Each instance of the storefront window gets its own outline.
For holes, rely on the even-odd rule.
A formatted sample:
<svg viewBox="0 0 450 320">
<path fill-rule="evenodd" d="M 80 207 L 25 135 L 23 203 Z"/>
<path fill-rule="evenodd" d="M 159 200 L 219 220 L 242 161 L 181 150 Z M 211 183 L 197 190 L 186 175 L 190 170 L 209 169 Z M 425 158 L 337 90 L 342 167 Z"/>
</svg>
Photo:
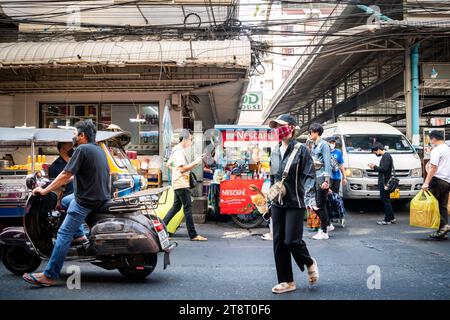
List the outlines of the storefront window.
<svg viewBox="0 0 450 320">
<path fill-rule="evenodd" d="M 118 125 L 122 130 L 130 132 L 132 135 L 131 143 L 125 148 L 128 150 L 136 151 L 141 155 L 155 155 L 159 154 L 159 103 L 135 104 L 101 104 L 101 111 L 100 124 L 106 127 L 110 124 Z"/>
<path fill-rule="evenodd" d="M 111 121 L 111 106 L 107 105 L 101 105 L 100 111 L 100 115 L 99 130 L 106 130 L 112 122 Z"/>
<path fill-rule="evenodd" d="M 159 155 L 159 103 L 112 103 L 100 104 L 80 103 L 76 104 L 72 103 L 43 103 L 40 108 L 40 126 L 43 128 L 57 128 L 61 126 L 74 126 L 75 123 L 81 120 L 92 120 L 97 126 L 99 130 L 105 130 L 112 124 L 119 126 L 122 130 L 130 132 L 132 136 L 131 143 L 125 148 L 128 150 L 136 151 L 141 155 Z"/>
<path fill-rule="evenodd" d="M 40 109 L 41 113 L 40 121 L 41 119 L 41 127 L 46 128 L 57 128 L 61 126 L 73 126 L 77 122 L 81 120 L 91 120 L 96 124 L 98 117 L 97 110 L 98 112 L 98 105 L 94 104 L 70 104 L 52 103 L 50 104 L 42 104 Z"/>
</svg>

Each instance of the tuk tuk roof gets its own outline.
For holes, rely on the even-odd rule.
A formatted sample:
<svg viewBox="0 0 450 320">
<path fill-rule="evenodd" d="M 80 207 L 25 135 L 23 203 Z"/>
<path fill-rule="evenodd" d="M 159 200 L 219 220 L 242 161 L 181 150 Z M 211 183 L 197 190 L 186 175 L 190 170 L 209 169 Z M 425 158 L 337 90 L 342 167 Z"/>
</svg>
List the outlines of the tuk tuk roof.
<svg viewBox="0 0 450 320">
<path fill-rule="evenodd" d="M 0 146 L 30 146 L 34 140 L 35 146 L 55 146 L 60 142 L 71 142 L 74 135 L 73 129 L 62 129 L 42 128 L 38 129 L 32 128 L 5 128 L 0 127 Z M 125 141 L 124 146 L 128 143 L 131 137 L 130 133 L 125 132 L 97 131 L 96 141 L 100 142 L 115 138 L 121 138 Z"/>
</svg>

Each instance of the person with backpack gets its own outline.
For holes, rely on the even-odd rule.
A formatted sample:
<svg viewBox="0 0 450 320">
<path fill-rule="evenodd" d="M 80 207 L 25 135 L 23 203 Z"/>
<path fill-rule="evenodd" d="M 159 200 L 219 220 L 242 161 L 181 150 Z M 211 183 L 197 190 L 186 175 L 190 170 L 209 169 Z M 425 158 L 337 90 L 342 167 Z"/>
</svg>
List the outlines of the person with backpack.
<svg viewBox="0 0 450 320">
<path fill-rule="evenodd" d="M 315 240 L 328 240 L 329 238 L 328 232 L 334 230 L 334 226 L 331 225 L 327 209 L 328 194 L 330 186 L 331 172 L 332 174 L 331 163 L 331 152 L 327 142 L 321 138 L 324 130 L 321 124 L 317 123 L 313 123 L 309 128 L 309 139 L 313 142 L 311 155 L 313 159 L 316 172 L 316 198 L 318 210 L 317 212 L 321 221 L 321 228 L 313 238 Z"/>
<path fill-rule="evenodd" d="M 369 162 L 368 166 L 374 171 L 378 172 L 378 185 L 380 192 L 380 199 L 384 205 L 385 216 L 383 220 L 377 222 L 378 225 L 388 225 L 396 223 L 396 221 L 391 201 L 390 194 L 388 190 L 386 190 L 386 186 L 391 178 L 394 170 L 393 163 L 393 159 L 391 155 L 385 151 L 384 145 L 379 142 L 377 142 L 372 146 L 371 150 L 376 156 L 381 158 L 379 166 Z"/>
<path fill-rule="evenodd" d="M 330 147 L 331 155 L 331 166 L 332 168 L 330 188 L 333 192 L 339 194 L 340 190 L 341 180 L 344 187 L 347 182 L 342 151 L 336 148 L 336 139 L 331 137 L 328 141 Z"/>
</svg>

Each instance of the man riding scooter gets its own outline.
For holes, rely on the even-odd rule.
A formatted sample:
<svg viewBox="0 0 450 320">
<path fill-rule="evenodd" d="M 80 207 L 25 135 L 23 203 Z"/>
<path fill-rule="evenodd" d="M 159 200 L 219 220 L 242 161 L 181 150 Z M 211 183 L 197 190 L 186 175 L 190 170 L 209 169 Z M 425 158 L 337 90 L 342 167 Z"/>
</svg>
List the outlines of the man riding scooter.
<svg viewBox="0 0 450 320">
<path fill-rule="evenodd" d="M 80 121 L 74 126 L 77 130 L 73 139 L 73 145 L 76 149 L 72 157 L 64 169 L 51 184 L 44 189 L 40 187 L 33 190 L 33 194 L 39 194 L 43 196 L 65 185 L 74 177 L 74 190 L 75 198 L 69 205 L 65 219 L 58 231 L 55 245 L 50 259 L 43 273 L 32 273 L 23 275 L 23 279 L 30 284 L 46 287 L 55 285 L 61 271 L 65 258 L 70 247 L 75 234 L 79 231 L 80 227 L 90 213 L 101 206 L 110 199 L 110 175 L 108 162 L 104 152 L 99 145 L 96 144 L 96 128 L 92 121 Z"/>
<path fill-rule="evenodd" d="M 60 156 L 49 166 L 48 171 L 48 175 L 51 180 L 56 179 L 59 174 L 63 172 L 74 152 L 73 146 L 72 142 L 60 142 L 57 146 L 58 151 Z M 71 202 L 75 197 L 73 183 L 73 178 L 64 186 L 64 191 L 61 198 L 61 206 L 66 212 Z M 72 244 L 81 244 L 87 242 L 88 240 L 84 232 L 82 224 L 74 237 Z"/>
</svg>

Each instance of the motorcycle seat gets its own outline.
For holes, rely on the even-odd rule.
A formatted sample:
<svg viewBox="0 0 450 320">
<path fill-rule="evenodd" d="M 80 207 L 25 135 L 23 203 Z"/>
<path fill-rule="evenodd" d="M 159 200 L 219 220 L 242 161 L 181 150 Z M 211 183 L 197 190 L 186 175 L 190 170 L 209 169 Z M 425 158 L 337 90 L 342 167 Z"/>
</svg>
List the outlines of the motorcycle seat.
<svg viewBox="0 0 450 320">
<path fill-rule="evenodd" d="M 131 202 L 124 199 L 111 199 L 106 202 L 100 207 L 93 212 L 96 213 L 100 213 L 98 214 L 109 213 L 126 213 L 134 211 L 139 210 L 141 206 L 139 202 Z"/>
</svg>

